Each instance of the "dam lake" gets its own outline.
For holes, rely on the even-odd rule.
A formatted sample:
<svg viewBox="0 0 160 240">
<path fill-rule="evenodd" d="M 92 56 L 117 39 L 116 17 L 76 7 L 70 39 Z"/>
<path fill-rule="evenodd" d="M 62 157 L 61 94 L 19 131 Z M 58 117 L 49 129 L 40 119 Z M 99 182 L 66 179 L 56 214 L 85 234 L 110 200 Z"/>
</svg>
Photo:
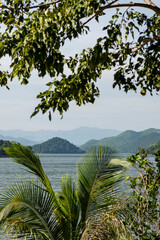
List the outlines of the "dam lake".
<svg viewBox="0 0 160 240">
<path fill-rule="evenodd" d="M 76 164 L 80 159 L 84 157 L 84 155 L 82 154 L 39 154 L 40 159 L 44 170 L 48 177 L 55 191 L 58 191 L 61 180 L 61 178 L 65 176 L 67 172 L 73 178 L 77 177 L 76 176 Z M 24 167 L 18 164 L 13 162 L 8 158 L 0 158 L 0 188 L 1 192 L 4 189 L 14 181 L 22 178 L 33 179 L 34 177 L 33 175 L 28 173 L 24 170 L 23 169 Z M 129 175 L 133 175 L 135 174 L 135 170 L 134 169 L 130 167 L 129 171 Z M 126 159 L 125 158 L 130 155 L 123 155 L 122 159 Z M 153 157 L 149 157 L 150 159 L 154 159 Z"/>
</svg>

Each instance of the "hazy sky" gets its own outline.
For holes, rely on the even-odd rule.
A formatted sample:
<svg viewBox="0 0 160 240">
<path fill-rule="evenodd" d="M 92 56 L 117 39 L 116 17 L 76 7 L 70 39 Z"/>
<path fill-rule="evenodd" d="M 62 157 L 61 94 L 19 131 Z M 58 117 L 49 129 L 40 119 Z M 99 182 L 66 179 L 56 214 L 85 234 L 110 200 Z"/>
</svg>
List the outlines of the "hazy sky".
<svg viewBox="0 0 160 240">
<path fill-rule="evenodd" d="M 46 90 L 45 83 L 48 78 L 42 79 L 38 78 L 36 72 L 33 73 L 29 84 L 25 86 L 20 85 L 16 80 L 10 84 L 10 91 L 4 88 L 0 88 L 0 129 L 11 129 L 34 130 L 46 129 L 57 130 L 65 130 L 85 126 L 123 130 L 130 129 L 138 131 L 153 127 L 156 128 L 160 128 L 160 119 L 159 96 L 156 95 L 152 96 L 148 95 L 144 97 L 137 93 L 137 94 L 133 92 L 126 94 L 122 91 L 112 88 L 113 75 L 113 71 L 106 71 L 98 82 L 98 85 L 100 89 L 100 96 L 93 105 L 88 103 L 86 106 L 78 107 L 74 103 L 70 105 L 68 112 L 64 113 L 63 120 L 57 113 L 53 115 L 51 123 L 48 119 L 48 114 L 42 115 L 41 113 L 30 120 L 30 116 L 38 102 L 35 96 L 41 91 Z M 101 33 L 97 30 L 100 25 L 92 24 L 92 32 L 86 37 L 82 37 L 78 40 L 72 42 L 68 42 L 64 50 L 67 55 L 79 51 L 85 47 L 93 46 L 96 40 L 96 38 Z M 4 59 L 0 62 L 3 68 L 7 68 L 9 59 Z"/>
</svg>

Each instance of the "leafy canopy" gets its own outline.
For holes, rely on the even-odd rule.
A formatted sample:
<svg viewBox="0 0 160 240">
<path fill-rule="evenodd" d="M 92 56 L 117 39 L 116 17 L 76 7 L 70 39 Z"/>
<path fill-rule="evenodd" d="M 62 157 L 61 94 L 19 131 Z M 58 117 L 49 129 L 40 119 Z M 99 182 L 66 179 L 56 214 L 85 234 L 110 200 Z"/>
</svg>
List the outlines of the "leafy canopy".
<svg viewBox="0 0 160 240">
<path fill-rule="evenodd" d="M 47 83 L 48 89 L 37 96 L 40 102 L 33 112 L 32 116 L 36 115 L 40 110 L 44 113 L 49 111 L 49 119 L 51 119 L 51 112 L 58 110 L 61 115 L 68 110 L 70 102 L 74 100 L 78 106 L 89 102 L 94 103 L 96 97 L 99 96 L 99 90 L 96 85 L 96 81 L 101 78 L 102 71 L 113 69 L 115 70 L 113 87 L 123 88 L 125 92 L 132 90 L 137 91 L 137 87 L 143 96 L 148 92 L 159 92 L 160 88 L 160 56 L 159 52 L 160 48 L 160 6 L 156 5 L 150 0 L 141 1 L 123 3 L 119 0 L 88 0 L 84 1 L 80 0 L 57 0 L 49 2 L 45 0 L 40 4 L 35 0 L 2 0 L 0 3 L 0 22 L 2 30 L 0 34 L 0 59 L 8 55 L 11 60 L 10 68 L 7 72 L 0 68 L 0 85 L 8 87 L 8 82 L 16 78 L 23 84 L 27 84 L 33 70 L 37 70 L 39 77 L 49 76 L 54 79 Z M 99 21 L 100 18 L 109 12 L 113 8 L 118 10 L 112 16 L 108 23 L 104 20 L 103 29 L 103 37 L 99 37 L 95 46 L 85 49 L 79 54 L 75 54 L 75 56 L 66 57 L 63 53 L 63 48 L 68 40 L 72 41 L 74 39 L 89 32 L 89 23 L 93 20 Z M 150 9 L 152 14 L 148 16 L 144 13 L 144 9 Z M 137 12 L 136 7 L 140 7 L 143 11 Z M 124 10 L 121 13 L 120 9 Z"/>
</svg>

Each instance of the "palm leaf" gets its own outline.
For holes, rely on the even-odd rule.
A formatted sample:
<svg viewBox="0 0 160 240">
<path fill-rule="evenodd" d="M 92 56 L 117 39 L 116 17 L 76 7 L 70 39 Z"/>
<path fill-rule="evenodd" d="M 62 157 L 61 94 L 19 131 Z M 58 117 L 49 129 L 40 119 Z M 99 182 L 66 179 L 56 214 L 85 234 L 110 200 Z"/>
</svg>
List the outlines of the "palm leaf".
<svg viewBox="0 0 160 240">
<path fill-rule="evenodd" d="M 8 188 L 5 193 L 3 193 L 0 199 L 0 210 L 1 208 L 0 217 L 0 226 L 4 228 L 5 234 L 12 234 L 16 238 L 21 238 L 25 237 L 28 239 L 50 239 L 55 240 L 62 239 L 62 235 L 63 225 L 59 223 L 54 213 L 55 209 L 51 200 L 50 193 L 41 187 L 42 185 L 35 183 L 27 181 L 23 181 L 20 183 L 15 183 Z"/>
<path fill-rule="evenodd" d="M 66 173 L 66 175 L 63 179 L 62 177 L 61 186 L 61 190 L 58 194 L 58 199 L 59 205 L 61 209 L 61 212 L 63 212 L 63 215 L 65 219 L 66 225 L 65 239 L 77 239 L 77 237 L 79 234 L 79 227 L 80 213 L 80 209 L 78 200 L 76 190 L 75 182 L 72 182 L 72 179 Z"/>
<path fill-rule="evenodd" d="M 81 240 L 112 240 L 135 240 L 127 230 L 121 219 L 119 219 L 114 213 L 110 213 L 104 212 L 102 213 L 96 214 L 96 215 L 88 220 L 86 228 L 82 235 Z"/>
<path fill-rule="evenodd" d="M 32 152 L 32 150 L 28 147 L 20 145 L 22 144 L 16 143 L 12 143 L 10 147 L 8 147 L 4 148 L 5 152 L 11 157 L 11 160 L 19 164 L 24 166 L 26 171 L 27 171 L 33 174 L 40 179 L 40 180 L 44 185 L 46 188 L 50 193 L 50 194 L 54 195 L 54 193 L 51 185 L 49 180 L 44 171 L 42 166 L 38 155 Z"/>
<path fill-rule="evenodd" d="M 78 196 L 82 213 L 82 224 L 85 228 L 85 223 L 87 218 L 91 213 L 95 214 L 94 210 L 95 210 L 99 207 L 104 205 L 104 200 L 108 197 L 113 195 L 113 186 L 117 191 L 116 186 L 123 177 L 122 173 L 123 173 L 125 168 L 119 159 L 119 164 L 114 165 L 112 160 L 116 155 L 116 151 L 110 148 L 99 147 L 98 149 L 95 148 L 92 152 L 87 155 L 83 160 L 80 160 L 77 166 L 77 174 Z"/>
</svg>

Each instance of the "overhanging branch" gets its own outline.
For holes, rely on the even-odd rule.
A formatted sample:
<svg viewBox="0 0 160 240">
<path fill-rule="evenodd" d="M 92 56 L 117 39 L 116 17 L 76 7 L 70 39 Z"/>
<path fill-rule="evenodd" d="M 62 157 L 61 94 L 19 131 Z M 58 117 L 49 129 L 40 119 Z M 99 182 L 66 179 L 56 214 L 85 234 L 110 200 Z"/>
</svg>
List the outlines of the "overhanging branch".
<svg viewBox="0 0 160 240">
<path fill-rule="evenodd" d="M 41 4 L 30 7 L 30 9 L 43 7 L 56 4 L 57 3 L 61 2 L 61 0 L 56 0 L 58 1 L 54 1 L 47 3 Z"/>
<path fill-rule="evenodd" d="M 98 12 L 100 11 L 98 10 L 99 11 L 95 11 L 97 12 L 85 22 L 80 26 L 83 27 L 85 25 L 97 16 L 98 14 L 99 13 L 103 11 Z M 114 0 L 114 1 L 108 4 L 107 6 L 111 6 L 112 5 L 119 0 Z"/>
<path fill-rule="evenodd" d="M 92 16 L 85 22 L 81 25 L 83 27 L 85 25 L 97 16 L 97 15 L 105 10 L 112 8 L 128 7 L 126 8 L 129 9 L 131 7 L 141 7 L 146 8 L 152 10 L 158 14 L 159 16 L 160 14 L 160 8 L 159 8 L 149 0 L 145 0 L 145 2 L 148 4 L 138 3 L 128 3 L 120 4 L 116 4 L 114 3 L 118 1 L 119 0 L 116 0 L 112 2 L 111 3 L 106 5 L 107 6 L 100 7 L 99 10 L 97 10 L 93 16 Z"/>
<path fill-rule="evenodd" d="M 128 7 L 138 7 L 145 8 L 149 9 L 153 11 L 159 15 L 160 15 L 160 8 L 155 5 L 151 0 L 143 0 L 147 3 L 127 3 L 113 4 L 119 0 L 115 0 L 105 6 L 99 7 L 99 10 L 96 11 L 95 14 L 96 15 L 101 12 L 102 12 L 107 9 L 113 8 Z M 62 1 L 60 0 L 56 0 L 46 3 L 38 4 L 40 5 L 31 6 L 30 9 L 43 7 L 53 5 L 58 3 Z M 8 6 L 1 4 L 0 3 L 0 8 L 5 8 L 11 10 L 12 10 L 12 7 L 8 7 Z M 93 16 L 92 19 L 94 18 Z"/>
<path fill-rule="evenodd" d="M 143 0 L 147 3 L 146 4 L 154 6 L 157 6 L 150 0 Z"/>
<path fill-rule="evenodd" d="M 109 5 L 109 6 L 107 5 L 99 8 L 98 12 L 102 12 L 107 9 L 113 8 L 128 7 L 139 7 L 146 8 L 152 10 L 158 14 L 159 16 L 160 14 L 160 8 L 155 5 L 153 5 L 142 3 L 123 3 L 121 4 L 117 4 Z"/>
<path fill-rule="evenodd" d="M 62 1 L 60 0 L 56 0 L 58 1 L 47 2 L 49 3 L 40 4 L 32 6 L 31 5 L 29 9 L 39 8 L 52 5 L 56 4 Z M 0 3 L 0 7 L 1 9 L 5 9 L 12 10 L 13 8 L 14 7 L 9 7 Z"/>
</svg>

